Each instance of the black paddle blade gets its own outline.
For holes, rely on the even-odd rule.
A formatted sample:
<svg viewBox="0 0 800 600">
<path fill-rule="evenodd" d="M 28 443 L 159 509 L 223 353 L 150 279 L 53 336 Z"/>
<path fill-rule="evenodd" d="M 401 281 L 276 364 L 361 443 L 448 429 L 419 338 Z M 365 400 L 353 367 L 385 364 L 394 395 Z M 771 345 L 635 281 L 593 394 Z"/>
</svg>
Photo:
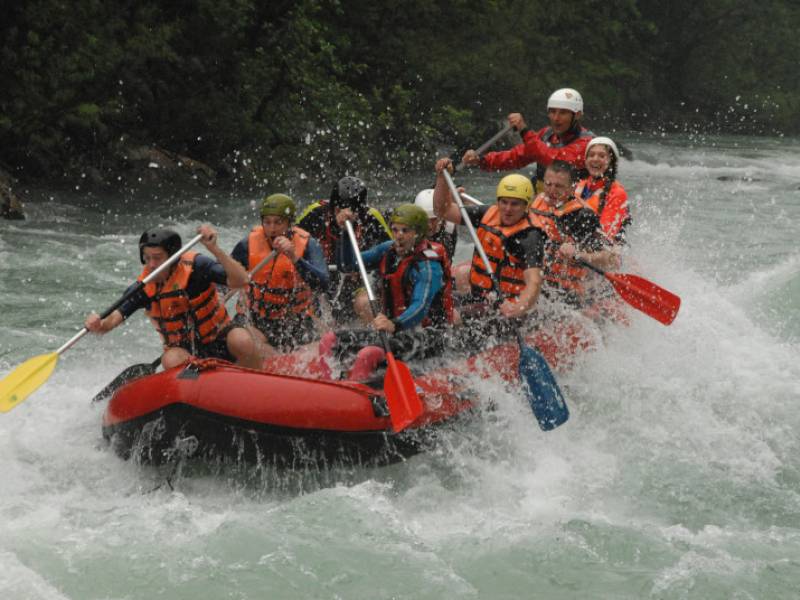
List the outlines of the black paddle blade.
<svg viewBox="0 0 800 600">
<path fill-rule="evenodd" d="M 118 389 L 130 381 L 148 375 L 154 374 L 160 361 L 160 359 L 154 363 L 148 363 L 136 364 L 128 367 L 97 394 L 93 397 L 92 402 L 99 402 L 104 401 L 111 397 Z"/>
<path fill-rule="evenodd" d="M 569 411 L 561 391 L 549 366 L 541 353 L 529 346 L 520 344 L 519 374 L 526 388 L 528 401 L 541 429 L 545 431 L 552 430 L 567 421 L 569 417 Z"/>
</svg>

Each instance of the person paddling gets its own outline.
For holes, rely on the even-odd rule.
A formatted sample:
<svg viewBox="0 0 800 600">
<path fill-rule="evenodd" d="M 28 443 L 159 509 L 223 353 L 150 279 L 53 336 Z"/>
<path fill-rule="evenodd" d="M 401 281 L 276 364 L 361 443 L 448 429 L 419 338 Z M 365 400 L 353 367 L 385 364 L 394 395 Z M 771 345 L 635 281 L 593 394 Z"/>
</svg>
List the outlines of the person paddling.
<svg viewBox="0 0 800 600">
<path fill-rule="evenodd" d="M 102 319 L 94 312 L 85 318 L 85 330 L 98 334 L 105 334 L 118 326 L 138 309 L 143 309 L 161 336 L 164 347 L 161 363 L 165 370 L 185 363 L 191 355 L 202 358 L 222 358 L 250 368 L 260 368 L 261 364 L 253 338 L 245 329 L 233 325 L 217 291 L 217 284 L 234 288 L 243 287 L 247 282 L 247 274 L 243 268 L 217 246 L 218 234 L 210 225 L 201 225 L 197 231 L 202 236 L 201 242 L 217 260 L 194 252 L 185 252 L 176 263 L 127 299 L 121 306 Z M 139 278 L 140 282 L 182 247 L 181 237 L 171 229 L 153 228 L 144 232 L 139 241 L 139 256 L 144 268 Z"/>
<path fill-rule="evenodd" d="M 513 337 L 522 325 L 522 320 L 535 306 L 542 282 L 542 266 L 546 236 L 530 219 L 528 207 L 533 198 L 533 183 L 526 177 L 517 173 L 501 178 L 496 191 L 496 204 L 472 206 L 465 209 L 498 279 L 501 297 L 497 298 L 492 278 L 486 270 L 478 251 L 475 250 L 469 272 L 470 295 L 460 310 L 464 322 L 463 333 L 468 334 L 463 345 L 468 350 L 485 345 L 487 338 L 506 339 Z M 451 196 L 443 171 L 453 171 L 452 161 L 447 157 L 436 162 L 437 181 L 434 190 L 434 206 L 437 216 L 455 224 L 462 224 L 462 213 Z M 471 315 L 470 304 L 486 309 L 496 304 L 500 317 L 488 317 L 484 314 Z"/>
<path fill-rule="evenodd" d="M 545 283 L 543 293 L 575 307 L 582 307 L 594 301 L 587 284 L 597 280 L 582 263 L 587 263 L 599 269 L 616 270 L 620 265 L 619 254 L 612 249 L 609 241 L 602 232 L 596 203 L 588 203 L 574 194 L 574 169 L 565 161 L 555 161 L 547 167 L 544 176 L 544 192 L 537 196 L 530 207 L 530 217 L 534 225 L 546 233 L 547 237 L 543 276 Z"/>
<path fill-rule="evenodd" d="M 585 168 L 585 152 L 588 142 L 594 137 L 593 133 L 581 125 L 584 106 L 581 94 L 573 88 L 562 88 L 552 93 L 547 103 L 548 126 L 536 131 L 529 129 L 522 113 L 511 113 L 508 117 L 508 124 L 519 133 L 524 141 L 507 151 L 489 152 L 480 157 L 474 149 L 466 150 L 462 160 L 467 166 L 478 166 L 485 171 L 498 171 L 519 169 L 531 163 L 537 163 L 537 190 L 541 188 L 545 168 L 556 159 L 570 163 L 583 177 Z"/>
<path fill-rule="evenodd" d="M 264 259 L 274 251 L 276 255 L 251 276 L 247 289 L 245 306 L 236 320 L 237 324 L 248 324 L 259 343 L 260 350 L 264 356 L 271 353 L 264 342 L 287 352 L 299 345 L 311 342 L 317 336 L 314 322 L 315 308 L 314 293 L 327 289 L 329 281 L 328 270 L 320 243 L 303 229 L 292 225 L 296 211 L 294 200 L 288 195 L 279 193 L 266 196 L 260 206 L 261 224 L 255 227 L 248 236 L 239 241 L 233 250 L 232 257 L 248 271 L 252 271 Z"/>
<path fill-rule="evenodd" d="M 449 259 L 443 246 L 428 239 L 428 216 L 422 208 L 412 204 L 404 204 L 395 209 L 390 218 L 390 225 L 394 240 L 382 243 L 363 252 L 362 256 L 366 269 L 376 269 L 379 275 L 381 312 L 373 317 L 370 330 L 332 332 L 323 336 L 319 349 L 323 355 L 333 353 L 342 363 L 358 352 L 347 379 L 365 379 L 384 358 L 379 332 L 390 334 L 389 342 L 392 353 L 402 360 L 425 358 L 441 353 L 444 347 L 442 332 L 454 321 Z M 357 268 L 353 252 L 345 256 L 344 267 L 348 270 Z"/>
<path fill-rule="evenodd" d="M 367 204 L 368 189 L 362 180 L 353 176 L 343 176 L 333 187 L 329 199 L 316 202 L 307 207 L 297 219 L 297 224 L 321 243 L 326 261 L 332 268 L 329 296 L 333 319 L 340 324 L 369 313 L 369 303 L 357 273 L 343 274 L 341 270 L 344 253 L 349 249 L 349 241 L 344 231 L 344 224 L 348 219 L 353 223 L 360 249 L 368 248 L 391 239 L 389 228 L 382 214 L 376 209 Z"/>
</svg>

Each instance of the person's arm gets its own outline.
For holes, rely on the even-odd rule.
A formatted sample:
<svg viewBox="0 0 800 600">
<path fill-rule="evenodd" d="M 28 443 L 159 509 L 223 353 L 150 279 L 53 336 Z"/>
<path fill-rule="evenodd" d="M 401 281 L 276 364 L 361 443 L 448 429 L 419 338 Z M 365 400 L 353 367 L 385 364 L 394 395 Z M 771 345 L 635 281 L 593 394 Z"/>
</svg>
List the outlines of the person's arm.
<svg viewBox="0 0 800 600">
<path fill-rule="evenodd" d="M 508 318 L 520 317 L 527 313 L 537 302 L 543 278 L 539 267 L 529 268 L 524 270 L 523 275 L 525 286 L 513 303 L 507 300 L 501 304 L 499 309 L 502 315 Z"/>
<path fill-rule="evenodd" d="M 102 319 L 94 312 L 87 316 L 84 323 L 85 328 L 92 333 L 98 334 L 102 335 L 114 329 L 124 322 L 128 317 L 141 308 L 145 308 L 149 300 L 141 288 L 124 301 L 119 307 L 106 317 Z M 138 284 L 133 284 L 125 290 L 125 295 L 129 294 Z"/>
<path fill-rule="evenodd" d="M 389 240 L 361 252 L 365 267 L 369 270 L 377 268 L 382 258 L 390 249 L 394 242 Z M 356 258 L 352 248 L 352 244 L 347 244 L 347 246 L 343 246 L 343 259 L 340 267 L 343 272 L 354 272 L 358 270 Z"/>
<path fill-rule="evenodd" d="M 609 247 L 609 243 L 600 227 L 600 221 L 596 214 L 590 209 L 582 209 L 565 217 L 565 227 L 574 241 L 561 244 L 558 250 L 559 255 L 578 261 L 584 261 L 598 268 L 606 270 L 617 270 L 620 265 L 620 257 L 618 252 Z"/>
<path fill-rule="evenodd" d="M 534 162 L 542 164 L 550 164 L 543 162 L 544 152 L 548 146 L 538 137 L 544 129 L 537 132 L 523 128 L 520 132 L 523 142 L 506 151 L 497 151 L 484 154 L 480 159 L 479 166 L 483 171 L 501 171 L 519 169 Z"/>
<path fill-rule="evenodd" d="M 434 211 L 437 217 L 456 224 L 460 224 L 462 219 L 460 209 L 451 195 L 449 187 L 442 172 L 446 169 L 452 174 L 453 170 L 452 161 L 448 158 L 441 158 L 436 162 L 435 169 L 437 174 L 433 197 Z"/>
<path fill-rule="evenodd" d="M 299 275 L 312 289 L 318 289 L 322 290 L 327 289 L 330 279 L 328 269 L 321 246 L 314 238 L 309 238 L 304 256 L 299 259 L 295 264 Z"/>
<path fill-rule="evenodd" d="M 510 318 L 522 316 L 534 306 L 538 298 L 542 282 L 542 267 L 544 259 L 544 248 L 546 236 L 541 230 L 534 228 L 527 230 L 522 234 L 512 238 L 507 242 L 507 249 L 523 266 L 523 278 L 525 285 L 519 295 L 513 302 L 506 300 L 500 305 L 500 311 L 503 316 Z"/>
<path fill-rule="evenodd" d="M 628 199 L 626 191 L 622 185 L 615 181 L 612 185 L 607 195 L 604 208 L 600 215 L 600 223 L 604 233 L 609 240 L 613 243 L 624 243 L 625 233 L 625 228 L 629 224 L 631 219 L 628 204 Z"/>
<path fill-rule="evenodd" d="M 231 253 L 232 258 L 246 269 L 249 267 L 249 238 L 246 237 L 238 242 Z"/>
<path fill-rule="evenodd" d="M 226 280 L 224 283 L 231 288 L 241 288 L 248 284 L 248 276 L 246 270 L 241 264 L 226 253 L 217 245 L 218 235 L 215 229 L 209 225 L 202 225 L 197 229 L 197 233 L 203 235 L 201 242 L 223 268 L 226 274 Z"/>
<path fill-rule="evenodd" d="M 114 310 L 111 314 L 101 320 L 99 315 L 94 312 L 87 316 L 84 323 L 84 326 L 89 332 L 101 335 L 106 333 L 112 330 L 121 324 L 125 320 L 119 310 Z"/>
</svg>

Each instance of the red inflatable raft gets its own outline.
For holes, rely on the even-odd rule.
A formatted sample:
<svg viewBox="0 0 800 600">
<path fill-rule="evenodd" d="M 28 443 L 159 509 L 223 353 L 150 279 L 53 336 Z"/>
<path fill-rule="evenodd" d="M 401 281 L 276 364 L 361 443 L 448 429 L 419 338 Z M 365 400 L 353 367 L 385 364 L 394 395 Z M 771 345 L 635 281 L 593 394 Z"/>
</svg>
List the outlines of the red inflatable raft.
<svg viewBox="0 0 800 600">
<path fill-rule="evenodd" d="M 203 457 L 220 457 L 294 468 L 309 464 L 383 465 L 398 461 L 429 447 L 442 427 L 470 414 L 481 399 L 473 387 L 478 380 L 496 376 L 520 386 L 517 371 L 519 353 L 517 343 L 500 345 L 441 367 L 431 367 L 442 360 L 409 365 L 425 412 L 405 430 L 393 433 L 381 385 L 383 374 L 366 383 L 319 379 L 313 353 L 302 351 L 268 360 L 265 371 L 247 370 L 223 361 L 194 359 L 186 366 L 139 378 L 120 387 L 111 398 L 103 418 L 103 435 L 121 457 L 159 465 L 179 453 Z M 596 331 L 575 321 L 541 330 L 527 341 L 541 351 L 553 369 L 567 370 L 576 352 L 589 350 L 596 344 Z"/>
</svg>

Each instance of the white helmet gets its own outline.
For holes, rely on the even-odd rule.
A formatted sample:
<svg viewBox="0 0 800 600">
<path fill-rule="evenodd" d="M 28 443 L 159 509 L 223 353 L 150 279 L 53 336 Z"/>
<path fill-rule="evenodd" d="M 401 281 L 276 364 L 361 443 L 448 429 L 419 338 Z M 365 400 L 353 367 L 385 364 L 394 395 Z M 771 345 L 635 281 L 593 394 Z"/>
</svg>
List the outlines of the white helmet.
<svg viewBox="0 0 800 600">
<path fill-rule="evenodd" d="M 432 218 L 436 216 L 434 211 L 433 202 L 434 189 L 424 189 L 418 193 L 414 201 L 415 205 L 425 210 L 429 218 Z"/>
<path fill-rule="evenodd" d="M 620 158 L 620 154 L 617 146 L 611 138 L 603 136 L 599 136 L 601 137 L 596 137 L 589 141 L 586 147 L 585 156 L 588 156 L 589 149 L 594 145 L 600 144 L 608 146 L 618 161 Z"/>
<path fill-rule="evenodd" d="M 566 109 L 576 113 L 583 111 L 583 98 L 577 90 L 570 88 L 562 88 L 553 93 L 548 100 L 547 107 L 549 109 L 553 108 L 562 109 Z"/>
</svg>

